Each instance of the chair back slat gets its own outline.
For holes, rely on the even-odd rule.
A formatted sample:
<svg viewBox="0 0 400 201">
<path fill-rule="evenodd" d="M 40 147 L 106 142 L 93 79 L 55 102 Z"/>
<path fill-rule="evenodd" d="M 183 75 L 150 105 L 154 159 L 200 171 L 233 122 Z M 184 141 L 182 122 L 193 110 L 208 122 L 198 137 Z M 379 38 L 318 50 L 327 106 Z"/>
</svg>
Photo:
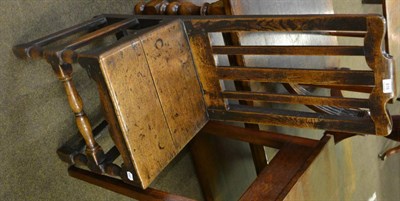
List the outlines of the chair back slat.
<svg viewBox="0 0 400 201">
<path fill-rule="evenodd" d="M 361 46 L 213 46 L 212 50 L 214 54 L 240 55 L 326 55 L 337 56 L 335 55 L 353 56 L 357 56 L 364 55 L 364 48 Z"/>
<path fill-rule="evenodd" d="M 280 94 L 260 92 L 235 91 L 223 91 L 222 94 L 223 97 L 229 99 L 242 100 L 257 101 L 261 101 L 277 103 L 301 104 L 308 105 L 323 105 L 343 107 L 354 108 L 369 108 L 369 103 L 368 99 L 354 98 L 343 98 L 333 97 L 313 96 L 290 94 Z"/>
<path fill-rule="evenodd" d="M 269 125 L 324 129 L 325 130 L 338 130 L 343 129 L 347 132 L 368 134 L 387 135 L 391 132 L 392 124 L 390 116 L 386 109 L 386 103 L 395 97 L 396 88 L 394 78 L 394 70 L 391 58 L 384 54 L 382 42 L 385 30 L 385 21 L 380 15 L 309 15 L 307 16 L 253 16 L 191 17 L 183 18 L 187 25 L 189 38 L 208 37 L 210 33 L 223 33 L 236 32 L 249 34 L 253 32 L 310 34 L 321 35 L 338 32 L 338 36 L 365 36 L 363 45 L 342 46 L 310 45 L 303 46 L 293 45 L 270 45 L 266 46 L 258 45 L 209 45 L 209 41 L 204 38 L 205 46 L 191 45 L 192 49 L 200 49 L 210 55 L 206 58 L 221 56 L 241 55 L 250 56 L 307 56 L 311 57 L 320 56 L 363 56 L 367 62 L 366 70 L 341 70 L 321 69 L 315 66 L 304 69 L 293 69 L 291 65 L 283 68 L 264 66 L 251 67 L 245 66 L 218 66 L 218 60 L 214 61 L 212 67 L 209 60 L 206 66 L 200 62 L 196 63 L 198 71 L 206 71 L 211 75 L 208 79 L 217 79 L 213 83 L 228 81 L 240 81 L 273 83 L 302 84 L 333 86 L 371 87 L 372 91 L 368 94 L 369 98 L 352 98 L 322 97 L 308 93 L 303 96 L 293 96 L 282 94 L 263 94 L 239 91 L 226 93 L 222 87 L 212 88 L 212 94 L 216 94 L 216 89 L 221 88 L 218 95 L 208 96 L 214 99 L 208 102 L 225 102 L 223 107 L 213 104 L 208 104 L 211 119 L 226 121 L 239 121 L 249 123 L 256 123 L 254 117 L 265 118 L 257 122 Z M 308 119 L 308 114 L 297 111 L 291 111 L 282 116 L 276 122 L 275 116 L 266 111 L 270 108 L 247 106 L 253 113 L 248 113 L 242 110 L 233 110 L 233 108 L 242 107 L 231 102 L 231 100 L 245 100 L 250 101 L 259 100 L 267 102 L 297 104 L 315 105 L 322 108 L 322 113 L 317 111 L 314 118 Z M 347 120 L 334 119 L 319 116 L 324 113 L 333 114 L 344 118 L 353 117 Z M 345 128 L 340 126 L 341 122 L 350 125 Z M 212 115 L 217 111 L 225 115 Z M 205 89 L 205 95 L 211 89 Z M 359 108 L 359 113 L 353 110 Z M 200 81 L 206 79 L 201 77 Z M 369 129 L 365 129 L 368 124 Z"/>
<path fill-rule="evenodd" d="M 330 85 L 341 86 L 352 85 L 371 86 L 375 84 L 373 71 L 364 71 L 358 70 L 356 71 L 335 70 L 309 69 L 274 68 L 252 67 L 241 67 L 233 66 L 229 67 L 226 66 L 222 67 L 217 67 L 217 73 L 220 79 L 229 80 L 235 80 L 267 82 L 293 83 L 302 84 L 309 84 Z"/>
<path fill-rule="evenodd" d="M 214 120 L 238 122 L 244 122 L 269 125 L 284 126 L 328 130 L 337 131 L 354 132 L 355 130 L 359 133 L 374 133 L 376 128 L 370 127 L 374 122 L 369 118 L 361 118 L 350 116 L 343 116 L 322 114 L 307 112 L 274 109 L 270 108 L 258 108 L 249 106 L 237 105 L 230 105 L 230 110 L 218 109 L 209 109 L 210 120 Z"/>
</svg>

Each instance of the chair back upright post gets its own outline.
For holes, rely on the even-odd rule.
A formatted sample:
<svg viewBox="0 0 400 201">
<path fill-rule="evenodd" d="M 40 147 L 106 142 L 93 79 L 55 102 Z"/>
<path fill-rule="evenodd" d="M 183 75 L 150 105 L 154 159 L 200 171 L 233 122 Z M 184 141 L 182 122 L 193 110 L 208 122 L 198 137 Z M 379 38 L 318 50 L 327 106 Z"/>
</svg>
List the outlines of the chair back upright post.
<svg viewBox="0 0 400 201">
<path fill-rule="evenodd" d="M 267 125 L 286 126 L 348 132 L 352 133 L 386 135 L 390 133 L 392 126 L 391 118 L 386 109 L 386 103 L 395 97 L 396 87 L 394 79 L 394 69 L 392 63 L 392 59 L 383 52 L 381 41 L 384 31 L 384 19 L 377 15 L 321 15 L 319 16 L 294 16 L 254 17 L 250 16 L 209 18 L 196 18 L 186 21 L 187 27 L 195 62 L 198 69 L 199 78 L 203 85 L 204 94 L 211 119 L 217 120 L 267 124 Z M 365 32 L 364 46 L 217 46 L 209 45 L 208 33 L 217 32 L 259 31 L 302 32 L 323 32 L 335 30 L 342 32 Z M 217 66 L 211 60 L 211 55 L 270 55 L 349 56 L 364 56 L 370 69 L 366 71 L 362 70 L 308 69 L 297 69 L 270 67 Z M 307 95 L 293 95 L 243 91 L 220 91 L 219 80 L 231 80 L 265 82 L 306 84 L 337 86 L 371 86 L 372 90 L 368 99 L 326 97 Z M 348 113 L 336 114 L 327 114 L 281 110 L 270 108 L 261 108 L 231 104 L 225 104 L 225 99 L 246 100 L 256 100 L 277 103 L 300 104 L 344 107 Z M 352 108 L 366 108 L 368 113 L 360 117 L 360 112 L 352 110 Z M 350 21 L 357 22 L 358 26 L 354 26 Z M 205 45 L 199 46 L 200 42 Z"/>
</svg>

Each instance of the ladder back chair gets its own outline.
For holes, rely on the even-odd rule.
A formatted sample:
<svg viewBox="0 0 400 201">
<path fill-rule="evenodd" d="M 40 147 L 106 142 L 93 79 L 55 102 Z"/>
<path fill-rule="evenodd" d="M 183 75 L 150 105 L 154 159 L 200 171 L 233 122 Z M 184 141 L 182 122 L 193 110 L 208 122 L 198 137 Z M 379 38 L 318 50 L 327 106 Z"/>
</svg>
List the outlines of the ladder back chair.
<svg viewBox="0 0 400 201">
<path fill-rule="evenodd" d="M 383 52 L 381 43 L 384 32 L 384 19 L 377 15 L 322 15 L 300 16 L 231 16 L 209 17 L 175 17 L 112 15 L 102 15 L 84 23 L 26 44 L 16 46 L 13 51 L 18 58 L 42 58 L 46 59 L 64 85 L 71 108 L 75 114 L 76 122 L 86 146 L 84 153 L 79 149 L 69 149 L 83 144 L 81 139 L 71 141 L 69 145 L 59 150 L 60 158 L 71 164 L 85 164 L 92 172 L 121 177 L 123 181 L 145 189 L 157 175 L 177 154 L 210 120 L 311 128 L 356 133 L 386 135 L 390 133 L 392 126 L 391 119 L 386 109 L 386 103 L 395 96 L 394 70 L 389 57 Z M 364 46 L 264 46 L 212 45 L 209 38 L 209 33 L 242 32 L 260 31 L 283 32 L 314 32 L 324 34 L 356 33 L 365 35 Z M 302 69 L 232 66 L 217 66 L 213 56 L 220 55 L 363 55 L 367 61 L 370 71 L 341 70 Z M 368 99 L 325 97 L 298 95 L 255 93 L 250 91 L 225 91 L 220 84 L 220 80 L 230 80 L 324 85 L 331 86 L 365 86 L 371 89 Z M 83 110 L 83 104 L 72 82 L 72 64 L 77 62 L 85 68 L 97 84 L 104 113 L 115 147 L 105 153 L 96 141 L 90 124 Z M 350 111 L 354 108 L 364 108 L 364 113 L 329 114 L 281 110 L 273 108 L 261 108 L 248 105 L 230 104 L 229 99 L 242 100 L 261 100 L 265 101 L 342 107 Z M 117 35 L 118 41 L 95 49 L 82 51 L 83 47 L 87 47 L 97 40 L 113 34 Z M 82 31 L 90 32 L 55 47 L 45 47 L 49 44 Z M 120 165 L 113 163 L 120 153 L 124 163 Z"/>
<path fill-rule="evenodd" d="M 382 50 L 381 40 L 384 32 L 384 20 L 379 16 L 331 16 L 284 16 L 254 19 L 251 15 L 241 17 L 231 16 L 215 18 L 193 18 L 190 24 L 186 25 L 196 66 L 197 66 L 199 78 L 203 88 L 205 101 L 210 119 L 216 120 L 245 122 L 284 126 L 304 127 L 328 130 L 337 130 L 356 133 L 388 135 L 392 127 L 391 119 L 385 108 L 386 103 L 395 96 L 394 70 L 390 56 L 386 55 Z M 241 31 L 318 32 L 362 32 L 365 36 L 364 46 L 225 46 L 211 46 L 207 34 L 213 32 L 237 32 Z M 294 69 L 287 68 L 261 67 L 256 68 L 240 66 L 216 66 L 212 54 L 234 55 L 364 55 L 370 69 L 369 71 L 348 70 Z M 222 90 L 219 83 L 220 80 L 235 80 L 265 82 L 288 83 L 341 86 L 367 86 L 372 88 L 368 99 L 321 97 L 302 95 L 270 94 L 245 91 L 232 91 Z M 362 108 L 367 109 L 360 118 L 360 113 L 334 114 L 309 113 L 294 111 L 281 111 L 270 108 L 260 108 L 226 103 L 226 99 L 253 100 L 260 100 L 270 102 L 282 102 L 294 104 L 323 105 L 334 106 L 346 108 Z M 357 22 L 358 26 L 354 26 L 351 22 Z"/>
<path fill-rule="evenodd" d="M 146 15 L 215 15 L 252 14 L 256 13 L 261 14 L 267 14 L 259 10 L 261 8 L 277 6 L 273 3 L 248 2 L 232 1 L 223 1 L 221 0 L 210 4 L 205 1 L 180 2 L 172 1 L 151 1 L 147 3 L 141 2 L 135 6 L 135 14 Z M 383 13 L 386 20 L 385 45 L 385 49 L 396 61 L 399 56 L 399 45 L 397 40 L 395 40 L 398 34 L 399 24 L 394 20 L 398 12 L 396 12 L 395 0 L 384 0 L 372 3 L 382 3 Z M 370 93 L 372 89 L 368 86 L 364 87 L 358 86 L 332 86 L 310 85 L 314 87 L 322 87 L 331 89 L 331 95 L 340 98 L 344 98 L 341 90 L 365 93 Z M 338 115 L 346 113 L 353 113 L 354 116 L 358 114 L 362 116 L 365 112 L 354 108 L 350 111 L 336 106 L 329 106 L 307 105 L 312 110 L 329 114 L 334 114 Z M 260 34 L 256 35 L 235 33 L 224 33 L 223 36 L 226 44 L 240 44 L 242 39 L 251 38 L 261 40 L 260 43 L 264 43 L 263 38 L 267 35 Z M 290 93 L 300 95 L 312 95 L 307 85 L 302 85 L 292 83 L 288 84 L 283 85 Z M 244 66 L 245 60 L 258 61 L 263 59 L 260 57 L 255 57 L 245 58 L 239 55 L 234 56 L 229 54 L 229 62 L 232 65 L 238 62 Z M 349 133 L 333 131 L 325 131 L 335 136 L 336 143 L 353 136 L 358 135 Z M 365 35 L 361 33 L 331 33 L 323 33 L 337 37 L 342 37 L 363 38 Z M 246 91 L 252 91 L 247 82 L 241 82 L 235 81 L 235 87 L 242 90 L 246 86 Z M 398 146 L 385 152 L 378 156 L 383 159 L 399 151 Z M 394 130 L 386 137 L 393 140 L 398 141 L 398 131 L 397 126 L 393 126 Z M 261 165 L 261 170 L 263 166 L 261 161 L 266 161 L 254 154 L 254 146 L 251 146 L 255 162 L 256 168 Z M 245 124 L 245 126 L 258 130 L 258 124 Z M 253 101 L 247 101 L 239 100 L 239 104 L 253 104 Z M 289 9 L 287 12 L 286 10 L 281 14 L 286 14 L 294 11 Z M 397 63 L 394 63 L 394 68 L 398 69 Z M 299 57 L 293 61 L 302 61 Z M 262 147 L 259 152 L 263 154 Z M 306 37 L 299 40 L 306 40 Z M 265 39 L 269 41 L 274 39 Z M 395 82 L 398 83 L 398 77 Z M 362 3 L 370 3 L 366 1 Z M 299 12 L 303 12 L 301 8 Z M 312 10 L 308 12 L 316 12 Z M 290 38 L 285 39 L 290 41 Z M 322 5 L 315 5 L 321 7 Z M 274 36 L 268 38 L 274 38 Z M 279 40 L 278 36 L 276 39 Z"/>
<path fill-rule="evenodd" d="M 302 85 L 334 89 L 332 91 L 345 90 L 373 94 L 375 84 L 357 83 L 361 80 L 365 81 L 375 79 L 363 73 L 372 72 L 370 71 L 345 71 L 350 69 L 332 66 L 333 69 L 323 69 L 313 66 L 298 70 L 286 69 L 292 72 L 298 72 L 301 76 L 297 76 L 301 81 L 288 77 L 286 81 L 279 80 L 275 81 L 268 77 L 264 77 L 267 79 L 237 78 L 242 81 L 271 82 L 284 83 L 289 92 L 295 94 L 289 98 L 284 94 L 275 97 L 276 94 L 262 94 L 256 93 L 250 97 L 249 93 L 243 94 L 239 93 L 236 97 L 232 97 L 234 92 L 228 91 L 222 93 L 225 99 L 232 99 L 297 104 L 303 104 L 320 113 L 325 113 L 331 115 L 356 116 L 360 117 L 367 116 L 371 109 L 375 110 L 366 105 L 371 104 L 362 101 L 360 98 L 346 98 L 339 94 L 331 95 L 336 97 L 315 97 L 311 102 L 306 98 L 313 95 L 302 86 Z M 346 22 L 336 21 L 340 27 L 335 30 L 335 25 L 325 30 L 322 26 L 313 30 L 306 28 L 302 30 L 292 30 L 284 24 L 265 30 L 265 32 L 292 33 L 333 36 L 338 37 L 347 37 L 364 38 L 363 46 L 297 46 L 288 48 L 288 46 L 251 46 L 253 52 L 248 51 L 245 46 L 241 47 L 231 47 L 216 46 L 212 47 L 214 55 L 265 56 L 275 55 L 300 56 L 343 56 L 364 56 L 369 69 L 374 68 L 369 55 L 368 44 L 371 36 L 366 35 L 369 24 L 363 28 L 359 27 L 347 28 L 339 24 Z M 212 4 L 204 3 L 201 7 L 187 2 L 150 1 L 149 3 L 138 3 L 135 8 L 135 12 L 139 14 L 179 15 L 220 15 L 224 9 L 228 9 L 232 6 L 229 1 L 218 1 Z M 380 44 L 380 49 L 376 51 L 382 53 L 382 61 L 387 63 L 388 69 L 395 69 L 392 59 L 383 49 L 383 44 Z M 245 30 L 251 26 L 240 29 L 235 29 L 223 30 L 223 33 L 242 33 L 251 34 L 254 30 Z M 337 83 L 332 83 L 328 78 L 330 73 L 337 75 L 350 73 L 342 78 L 335 77 Z M 272 72 L 276 69 L 282 70 L 282 68 L 277 68 L 266 66 L 263 67 L 253 74 L 260 74 L 268 67 Z M 230 64 L 234 67 L 246 67 L 248 71 L 255 70 L 250 66 L 242 66 L 238 64 Z M 396 88 L 391 87 L 392 84 L 384 84 L 389 90 L 396 94 Z M 381 82 L 388 82 L 395 83 L 395 77 L 393 77 Z M 240 68 L 230 68 L 229 70 L 238 70 L 238 74 L 242 73 Z M 217 68 L 218 73 L 223 70 L 227 68 Z M 376 38 L 377 34 L 373 40 L 380 40 L 383 36 Z M 215 30 L 210 30 L 209 33 L 220 32 Z M 385 31 L 385 23 L 380 25 Z M 328 73 L 324 76 L 321 76 L 324 72 Z M 315 80 L 316 77 L 324 81 Z M 284 68 L 293 68 L 291 65 Z M 293 100 L 298 98 L 304 101 Z M 262 95 L 269 96 L 261 98 Z M 165 7 L 165 12 L 161 9 Z M 258 51 L 262 49 L 266 52 Z M 344 78 L 347 82 L 342 82 Z M 241 4 L 237 2 L 234 5 Z M 249 88 L 244 91 L 250 91 Z M 339 20 L 338 16 L 335 20 Z M 369 96 L 370 99 L 374 96 Z M 186 12 L 188 10 L 193 12 Z M 227 10 L 225 13 L 229 14 Z M 264 73 L 271 73 L 267 71 Z M 226 79 L 232 80 L 233 78 Z"/>
</svg>

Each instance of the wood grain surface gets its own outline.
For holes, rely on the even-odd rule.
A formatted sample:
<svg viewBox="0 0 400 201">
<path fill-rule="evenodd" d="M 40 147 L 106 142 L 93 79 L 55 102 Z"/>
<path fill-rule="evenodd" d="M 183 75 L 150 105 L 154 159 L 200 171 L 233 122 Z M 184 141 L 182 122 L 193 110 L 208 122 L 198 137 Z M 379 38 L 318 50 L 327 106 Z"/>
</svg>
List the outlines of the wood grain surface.
<svg viewBox="0 0 400 201">
<path fill-rule="evenodd" d="M 163 162 L 169 161 L 176 152 L 174 149 L 169 149 L 175 147 L 169 131 L 168 125 L 164 116 L 161 104 L 158 97 L 144 53 L 142 43 L 137 39 L 118 48 L 118 51 L 111 51 L 107 54 L 101 55 L 101 68 L 111 96 L 121 129 L 135 166 L 137 174 L 142 181 L 144 186 L 148 185 L 150 179 L 158 174 L 158 170 L 164 166 Z"/>
<path fill-rule="evenodd" d="M 121 129 L 122 135 L 128 148 L 137 175 L 143 188 L 147 187 L 158 174 L 179 152 L 205 124 L 208 120 L 204 102 L 190 52 L 188 42 L 184 35 L 182 22 L 176 20 L 149 31 L 111 48 L 100 55 L 101 69 L 107 85 Z"/>
<path fill-rule="evenodd" d="M 150 33 L 145 35 L 141 39 L 148 63 L 157 91 L 163 110 L 166 119 L 175 145 L 178 150 L 182 149 L 188 142 L 204 125 L 207 120 L 205 105 L 203 99 L 201 88 L 197 77 L 195 68 L 183 25 L 179 21 L 175 21 L 167 25 L 159 27 Z"/>
</svg>

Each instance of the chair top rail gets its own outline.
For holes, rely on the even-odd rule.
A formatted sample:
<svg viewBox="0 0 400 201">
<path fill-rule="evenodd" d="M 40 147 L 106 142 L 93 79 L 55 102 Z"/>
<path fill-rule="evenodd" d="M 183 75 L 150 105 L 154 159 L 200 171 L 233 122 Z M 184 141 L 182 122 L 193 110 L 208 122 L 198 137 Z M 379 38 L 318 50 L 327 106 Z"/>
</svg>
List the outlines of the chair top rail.
<svg viewBox="0 0 400 201">
<path fill-rule="evenodd" d="M 23 59 L 38 59 L 42 58 L 43 54 L 43 47 L 52 43 L 59 40 L 63 39 L 79 32 L 88 30 L 101 25 L 107 23 L 106 17 L 101 16 L 97 16 L 92 19 L 74 26 L 59 31 L 38 39 L 32 41 L 27 43 L 17 45 L 13 47 L 13 51 L 16 57 Z"/>
<path fill-rule="evenodd" d="M 48 61 L 53 62 L 59 62 L 60 64 L 65 63 L 76 63 L 77 54 L 72 51 L 87 45 L 91 42 L 95 40 L 112 34 L 125 29 L 132 26 L 139 24 L 138 20 L 132 17 L 99 29 L 84 35 L 80 37 L 65 44 L 52 48 L 47 49 L 43 51 L 44 56 Z"/>
</svg>

